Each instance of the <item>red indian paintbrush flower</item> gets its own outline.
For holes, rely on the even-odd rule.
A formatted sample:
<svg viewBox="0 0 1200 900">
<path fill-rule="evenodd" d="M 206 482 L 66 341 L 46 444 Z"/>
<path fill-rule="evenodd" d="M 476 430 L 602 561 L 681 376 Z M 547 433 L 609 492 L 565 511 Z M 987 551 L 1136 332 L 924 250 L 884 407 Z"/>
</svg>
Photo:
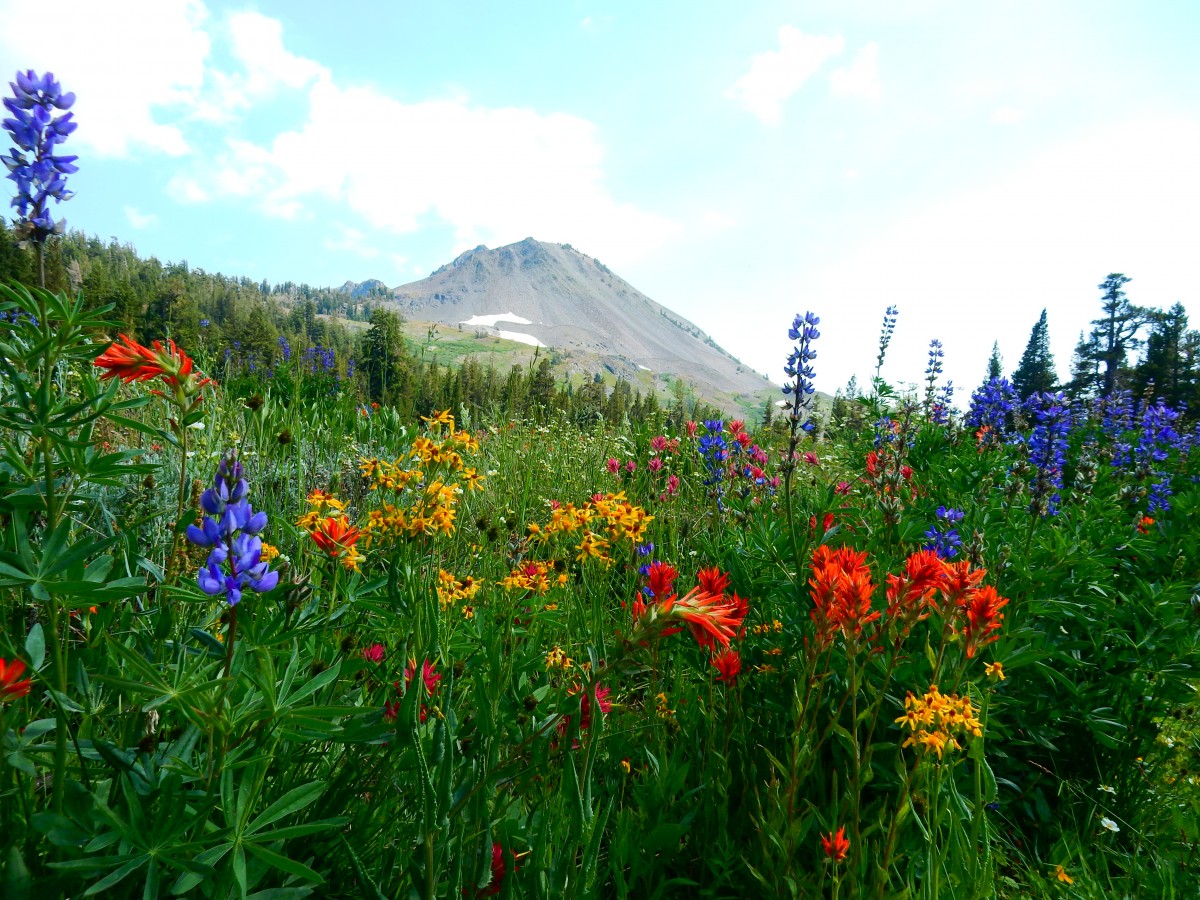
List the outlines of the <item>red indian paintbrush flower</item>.
<svg viewBox="0 0 1200 900">
<path fill-rule="evenodd" d="M 699 588 L 702 592 L 718 596 L 723 595 L 730 585 L 730 577 L 715 566 L 700 569 L 697 574 L 697 580 Z"/>
<path fill-rule="evenodd" d="M 137 343 L 124 334 L 120 334 L 118 342 L 114 342 L 99 356 L 94 360 L 94 365 L 105 370 L 100 378 L 107 379 L 118 377 L 124 382 L 144 381 L 159 377 L 168 385 L 174 388 L 183 388 L 184 394 L 193 395 L 212 381 L 195 371 L 192 359 L 178 347 L 173 340 L 168 340 L 165 349 L 160 341 L 154 341 L 152 349 Z"/>
<path fill-rule="evenodd" d="M 671 565 L 659 560 L 650 563 L 646 578 L 646 587 L 654 599 L 662 599 L 670 595 L 673 591 L 673 584 L 678 575 L 676 569 Z"/>
<path fill-rule="evenodd" d="M 10 701 L 27 695 L 31 689 L 31 679 L 19 680 L 26 667 L 22 660 L 16 659 L 6 663 L 4 659 L 0 657 L 0 701 Z"/>
<path fill-rule="evenodd" d="M 828 645 L 839 629 L 846 638 L 860 636 L 864 626 L 880 618 L 880 612 L 872 610 L 871 601 L 875 586 L 872 582 L 870 570 L 866 563 L 866 551 L 857 552 L 845 547 L 833 550 L 826 545 L 820 545 L 813 554 L 812 575 L 809 581 L 814 607 L 810 612 L 819 642 Z"/>
<path fill-rule="evenodd" d="M 944 562 L 933 550 L 919 550 L 909 555 L 902 575 L 888 574 L 887 580 L 886 598 L 888 602 L 887 614 L 890 620 L 900 617 L 913 621 L 918 621 L 928 617 L 930 604 L 935 590 L 946 583 L 946 567 Z"/>
<path fill-rule="evenodd" d="M 491 879 L 486 888 L 476 888 L 474 897 L 486 897 L 498 895 L 503 888 L 504 879 L 507 872 L 504 850 L 500 843 L 494 842 L 492 846 L 491 857 Z M 513 871 L 517 872 L 518 868 L 514 857 L 513 864 Z M 463 896 L 469 896 L 467 888 L 463 888 Z"/>
<path fill-rule="evenodd" d="M 965 652 L 968 659 L 973 657 L 978 648 L 994 641 L 999 637 L 992 633 L 1001 627 L 1004 616 L 1000 611 L 1010 601 L 998 595 L 994 587 L 987 585 L 973 592 L 963 605 L 968 622 L 963 629 L 965 640 Z"/>
<path fill-rule="evenodd" d="M 664 612 L 673 611 L 684 621 L 700 646 L 712 648 L 714 640 L 726 648 L 743 622 L 737 608 L 722 596 L 709 594 L 696 587 L 682 598 L 671 597 L 662 604 Z"/>
<path fill-rule="evenodd" d="M 741 670 L 741 662 L 740 655 L 736 650 L 728 649 L 716 655 L 711 658 L 711 664 L 718 672 L 717 680 L 729 685 L 735 685 Z"/>
<path fill-rule="evenodd" d="M 850 844 L 844 833 L 845 829 L 843 825 L 836 831 L 820 837 L 823 853 L 835 863 L 838 863 L 845 860 L 849 852 Z"/>
<path fill-rule="evenodd" d="M 345 555 L 352 551 L 360 536 L 360 530 L 349 525 L 347 517 L 343 515 L 338 517 L 327 517 L 322 520 L 318 521 L 312 535 L 315 544 L 325 553 L 332 557 L 337 558 Z"/>
</svg>

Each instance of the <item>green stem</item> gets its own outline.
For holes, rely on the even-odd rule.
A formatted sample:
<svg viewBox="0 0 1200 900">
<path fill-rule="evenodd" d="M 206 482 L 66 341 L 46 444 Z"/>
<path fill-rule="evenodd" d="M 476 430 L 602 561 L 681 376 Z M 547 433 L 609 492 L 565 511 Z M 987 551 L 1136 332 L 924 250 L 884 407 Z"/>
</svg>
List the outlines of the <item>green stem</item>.
<svg viewBox="0 0 1200 900">
<path fill-rule="evenodd" d="M 68 730 L 66 714 L 60 701 L 55 699 L 56 735 L 51 807 L 56 814 L 61 814 L 66 780 L 66 765 Z M 67 688 L 67 676 L 65 654 L 59 638 L 59 626 L 60 612 L 56 598 L 52 598 L 49 608 L 50 626 L 49 644 L 51 651 L 55 688 L 61 695 L 65 695 Z"/>
<path fill-rule="evenodd" d="M 228 679 L 230 675 L 232 663 L 237 622 L 237 605 L 230 606 L 229 626 L 226 637 L 226 657 L 223 678 Z"/>
</svg>

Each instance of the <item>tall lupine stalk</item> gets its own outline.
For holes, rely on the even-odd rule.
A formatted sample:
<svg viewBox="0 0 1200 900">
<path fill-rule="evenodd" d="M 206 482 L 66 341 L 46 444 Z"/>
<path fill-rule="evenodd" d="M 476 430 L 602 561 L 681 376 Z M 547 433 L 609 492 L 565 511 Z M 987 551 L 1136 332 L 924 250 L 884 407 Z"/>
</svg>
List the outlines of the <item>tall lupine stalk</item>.
<svg viewBox="0 0 1200 900">
<path fill-rule="evenodd" d="M 878 347 L 877 363 L 874 378 L 877 383 L 880 379 L 882 366 L 885 360 L 887 350 L 894 332 L 898 318 L 898 306 L 890 305 L 885 311 Z"/>
<path fill-rule="evenodd" d="M 86 319 L 79 304 L 58 301 L 45 293 L 44 243 L 52 234 L 61 234 L 66 222 L 55 222 L 49 212 L 49 200 L 60 202 L 73 196 L 66 188 L 66 176 L 77 171 L 75 156 L 60 156 L 52 153 L 77 127 L 69 110 L 76 96 L 63 92 L 51 72 L 39 77 L 33 70 L 19 71 L 10 85 L 12 96 L 3 98 L 4 107 L 11 115 L 1 123 L 16 147 L 0 157 L 17 189 L 11 204 L 19 216 L 15 231 L 20 240 L 33 242 L 37 252 L 40 290 L 27 298 L 32 301 L 25 309 L 34 328 L 44 332 L 34 346 L 40 346 L 40 382 L 35 401 L 27 404 L 35 420 L 40 412 L 48 425 L 55 402 L 49 395 L 61 360 L 73 343 L 76 350 L 84 338 L 70 328 L 56 334 L 55 325 L 73 325 Z M 67 504 L 59 491 L 57 464 L 60 449 L 56 435 L 64 423 L 77 424 L 75 416 L 57 416 L 53 428 L 31 428 L 44 462 L 44 506 L 46 534 L 57 533 Z M 61 625 L 58 597 L 47 597 L 56 690 L 65 695 L 67 686 L 66 651 L 60 640 Z M 56 741 L 52 805 L 60 812 L 65 784 L 67 721 L 61 702 L 56 702 Z M 19 382 L 23 373 L 8 366 L 22 361 L 6 358 L 6 373 Z M 51 320 L 57 312 L 65 322 Z M 5 357 L 19 355 L 6 348 Z"/>
<path fill-rule="evenodd" d="M 1030 510 L 1035 519 L 1058 514 L 1067 446 L 1067 438 L 1072 422 L 1070 406 L 1063 394 L 1045 392 L 1031 396 L 1027 403 L 1035 425 L 1027 441 L 1029 460 L 1035 470 L 1030 486 Z"/>
<path fill-rule="evenodd" d="M 798 571 L 803 567 L 795 535 L 795 522 L 792 506 L 792 482 L 797 462 L 798 447 L 803 436 L 814 429 L 812 417 L 815 372 L 811 364 L 817 355 L 812 345 L 821 336 L 817 328 L 821 319 L 810 310 L 802 314 L 797 314 L 787 335 L 795 344 L 788 357 L 784 371 L 789 381 L 782 388 L 784 394 L 792 398 L 785 403 L 788 410 L 789 436 L 788 452 L 783 462 L 784 499 L 792 548 Z"/>
<path fill-rule="evenodd" d="M 15 81 L 9 83 L 14 96 L 4 98 L 4 107 L 13 115 L 3 120 L 3 126 L 17 146 L 1 159 L 10 173 L 6 176 L 16 184 L 17 192 L 11 204 L 16 210 L 20 220 L 16 232 L 19 239 L 32 241 L 36 249 L 39 267 L 39 285 L 45 288 L 44 244 L 52 235 L 64 233 L 65 220 L 54 221 L 49 208 L 49 201 L 62 202 L 74 195 L 66 189 L 66 176 L 77 172 L 76 156 L 56 155 L 53 150 L 77 128 L 72 112 L 66 112 L 75 102 L 75 94 L 64 91 L 51 73 L 40 76 L 32 70 L 17 72 Z"/>
<path fill-rule="evenodd" d="M 923 406 L 925 413 L 928 417 L 932 413 L 936 397 L 937 383 L 943 371 L 944 350 L 941 341 L 936 338 L 930 341 L 927 368 L 925 372 L 926 378 L 926 386 Z"/>
<path fill-rule="evenodd" d="M 212 548 L 205 564 L 198 572 L 198 586 L 209 596 L 223 596 L 230 606 L 228 631 L 225 640 L 226 647 L 225 678 L 230 674 L 236 632 L 237 608 L 246 590 L 268 592 L 278 585 L 279 572 L 269 570 L 267 562 L 261 560 L 263 544 L 259 534 L 267 524 L 266 512 L 253 512 L 247 497 L 249 491 L 242 464 L 237 460 L 235 451 L 229 451 L 222 459 L 212 486 L 201 494 L 201 506 L 206 514 L 199 525 L 188 525 L 187 536 L 194 544 Z"/>
<path fill-rule="evenodd" d="M 1012 416 L 1019 399 L 1015 390 L 1006 378 L 1000 377 L 993 377 L 973 393 L 965 424 L 969 427 L 977 430 L 976 440 L 980 450 L 1001 444 L 1012 427 Z"/>
</svg>

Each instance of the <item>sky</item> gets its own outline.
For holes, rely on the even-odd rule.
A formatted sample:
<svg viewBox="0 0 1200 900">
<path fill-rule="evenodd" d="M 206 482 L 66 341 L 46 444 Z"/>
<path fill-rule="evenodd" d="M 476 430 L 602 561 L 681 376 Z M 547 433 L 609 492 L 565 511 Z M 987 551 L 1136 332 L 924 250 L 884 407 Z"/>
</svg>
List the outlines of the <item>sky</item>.
<svg viewBox="0 0 1200 900">
<path fill-rule="evenodd" d="M 600 260 L 645 294 L 696 323 L 743 362 L 781 382 L 792 317 L 810 309 L 822 318 L 815 384 L 828 393 L 873 373 L 883 310 L 898 305 L 900 318 L 882 375 L 896 385 L 923 382 L 930 339 L 940 339 L 961 407 L 982 379 L 995 341 L 1011 374 L 1044 307 L 1059 374 L 1066 379 L 1078 335 L 1099 312 L 1099 285 L 1110 272 L 1125 273 L 1132 302 L 1161 309 L 1181 301 L 1200 327 L 1200 303 L 1192 271 L 1200 256 L 1200 5 L 1188 0 L 1011 0 L 999 4 L 937 0 L 712 0 L 488 2 L 273 0 L 56 0 L 51 18 L 38 4 L 0 0 L 0 74 L 50 69 L 76 97 L 77 130 L 64 148 L 80 156 L 75 198 L 57 209 L 71 227 L 210 272 L 324 286 L 377 278 L 392 286 L 420 279 L 468 248 L 535 239 L 569 244 Z"/>
</svg>

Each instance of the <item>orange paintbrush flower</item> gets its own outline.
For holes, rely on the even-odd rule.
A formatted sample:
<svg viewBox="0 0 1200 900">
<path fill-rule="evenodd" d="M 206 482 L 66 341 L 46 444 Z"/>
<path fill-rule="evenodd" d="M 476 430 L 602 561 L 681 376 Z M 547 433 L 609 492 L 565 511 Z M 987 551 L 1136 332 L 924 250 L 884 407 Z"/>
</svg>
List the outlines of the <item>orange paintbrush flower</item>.
<svg viewBox="0 0 1200 900">
<path fill-rule="evenodd" d="M 107 370 L 101 375 L 102 379 L 118 377 L 124 382 L 149 380 L 163 374 L 163 370 L 157 358 L 152 350 L 132 340 L 125 334 L 120 334 L 118 342 L 114 342 L 94 361 L 94 365 Z"/>
<path fill-rule="evenodd" d="M 834 550 L 823 544 L 813 553 L 812 576 L 809 581 L 814 607 L 810 612 L 819 642 L 827 646 L 840 629 L 847 639 L 860 636 L 864 626 L 880 618 L 880 612 L 872 610 L 871 601 L 875 586 L 871 580 L 870 568 L 866 565 L 867 552 L 857 552 L 845 547 Z"/>
<path fill-rule="evenodd" d="M 18 658 L 6 663 L 4 659 L 0 658 L 0 701 L 7 701 L 16 699 L 27 695 L 31 689 L 31 679 L 19 680 L 26 668 L 24 663 Z"/>
<path fill-rule="evenodd" d="M 717 680 L 729 685 L 735 684 L 741 669 L 741 662 L 740 655 L 736 650 L 728 649 L 712 657 L 711 664 L 718 672 Z"/>
<path fill-rule="evenodd" d="M 361 557 L 355 548 L 361 533 L 359 529 L 349 525 L 346 515 L 335 517 L 327 517 L 316 522 L 311 534 L 314 542 L 321 551 L 335 559 L 342 559 L 347 568 L 357 568 L 357 564 Z"/>
<path fill-rule="evenodd" d="M 168 340 L 165 348 L 160 341 L 154 341 L 152 347 L 146 347 L 121 334 L 118 342 L 114 342 L 99 356 L 94 360 L 94 365 L 105 370 L 100 378 L 105 379 L 119 377 L 123 382 L 144 381 L 159 377 L 169 386 L 182 390 L 185 395 L 192 396 L 212 381 L 195 370 L 193 360 L 177 346 L 173 340 Z"/>
<path fill-rule="evenodd" d="M 714 641 L 726 648 L 741 625 L 742 620 L 736 607 L 722 597 L 706 593 L 695 587 L 684 598 L 671 597 L 659 604 L 663 613 L 670 614 L 686 623 L 693 636 L 702 647 L 713 647 Z"/>
<path fill-rule="evenodd" d="M 823 853 L 836 864 L 845 860 L 849 852 L 850 842 L 845 836 L 845 827 L 841 826 L 836 832 L 831 832 L 827 835 L 820 836 Z"/>
<path fill-rule="evenodd" d="M 933 550 L 919 550 L 909 555 L 902 575 L 888 574 L 886 596 L 888 603 L 887 614 L 890 619 L 914 617 L 918 621 L 928 616 L 933 593 L 946 580 L 946 565 Z"/>
<path fill-rule="evenodd" d="M 965 652 L 968 659 L 973 657 L 978 648 L 996 640 L 998 636 L 992 633 L 1001 627 L 1004 616 L 1000 611 L 1010 601 L 998 595 L 994 587 L 988 585 L 974 591 L 962 604 L 968 620 L 962 631 L 965 637 Z"/>
</svg>

